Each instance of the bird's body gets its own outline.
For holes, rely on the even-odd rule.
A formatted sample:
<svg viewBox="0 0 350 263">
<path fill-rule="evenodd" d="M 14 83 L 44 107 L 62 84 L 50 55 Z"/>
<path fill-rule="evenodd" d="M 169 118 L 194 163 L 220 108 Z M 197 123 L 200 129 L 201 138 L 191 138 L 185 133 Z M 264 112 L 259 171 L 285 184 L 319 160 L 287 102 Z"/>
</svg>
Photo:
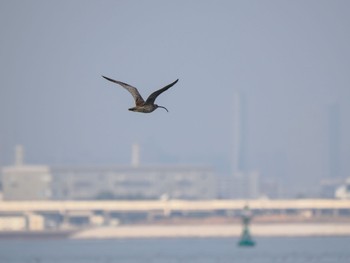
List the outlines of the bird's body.
<svg viewBox="0 0 350 263">
<path fill-rule="evenodd" d="M 133 108 L 129 108 L 129 111 L 139 112 L 146 113 L 150 113 L 152 112 L 159 107 L 161 106 L 158 106 L 157 108 L 156 104 L 151 104 L 145 105 L 144 103 L 144 105 L 132 107 Z"/>
<path fill-rule="evenodd" d="M 133 97 L 135 101 L 135 107 L 129 108 L 129 111 L 139 112 L 146 113 L 150 113 L 154 111 L 155 109 L 159 108 L 163 108 L 167 111 L 168 111 L 165 107 L 161 106 L 158 105 L 154 103 L 156 98 L 162 93 L 174 85 L 178 82 L 178 79 L 172 83 L 154 92 L 148 97 L 146 101 L 144 101 L 144 100 L 136 88 L 128 84 L 103 76 L 102 77 L 110 81 L 120 85 L 130 92 Z"/>
</svg>

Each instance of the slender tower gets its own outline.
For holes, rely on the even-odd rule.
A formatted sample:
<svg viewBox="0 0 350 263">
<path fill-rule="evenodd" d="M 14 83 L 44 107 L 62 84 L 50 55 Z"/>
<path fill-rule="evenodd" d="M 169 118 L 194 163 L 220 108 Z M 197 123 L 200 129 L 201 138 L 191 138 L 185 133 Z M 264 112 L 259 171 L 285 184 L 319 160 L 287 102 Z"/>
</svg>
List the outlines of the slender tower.
<svg viewBox="0 0 350 263">
<path fill-rule="evenodd" d="M 134 167 L 138 167 L 140 163 L 140 148 L 138 143 L 133 143 L 132 148 L 131 165 Z"/>
<path fill-rule="evenodd" d="M 339 144 L 339 134 L 340 136 L 339 128 L 340 124 L 339 115 L 339 105 L 336 101 L 329 106 L 329 117 L 328 115 L 329 121 L 329 174 L 330 178 L 336 178 L 340 176 L 339 167 Z"/>
<path fill-rule="evenodd" d="M 16 145 L 15 150 L 15 164 L 16 166 L 20 166 L 23 165 L 24 161 L 24 150 L 22 145 Z"/>
<path fill-rule="evenodd" d="M 239 170 L 239 164 L 240 143 L 240 124 L 239 126 L 240 120 L 240 95 L 237 91 L 234 94 L 234 100 L 233 104 L 234 108 L 234 120 L 233 125 L 234 123 L 233 132 L 233 159 L 232 170 L 233 174 L 236 174 Z"/>
<path fill-rule="evenodd" d="M 246 170 L 247 168 L 245 164 L 245 115 L 245 111 L 244 107 L 245 105 L 244 96 L 238 91 L 234 93 L 234 112 L 233 143 L 233 164 L 232 171 L 235 175 L 237 172 Z"/>
</svg>

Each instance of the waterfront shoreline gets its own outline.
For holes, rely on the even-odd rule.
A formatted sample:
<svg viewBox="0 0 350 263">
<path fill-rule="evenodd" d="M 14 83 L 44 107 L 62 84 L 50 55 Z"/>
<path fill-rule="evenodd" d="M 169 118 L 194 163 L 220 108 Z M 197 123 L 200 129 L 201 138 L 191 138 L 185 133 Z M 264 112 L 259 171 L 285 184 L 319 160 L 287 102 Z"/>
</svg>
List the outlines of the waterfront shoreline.
<svg viewBox="0 0 350 263">
<path fill-rule="evenodd" d="M 70 236 L 71 239 L 111 239 L 134 238 L 191 238 L 195 237 L 199 238 L 218 237 L 239 237 L 242 231 L 242 227 L 239 223 L 234 225 L 149 225 L 125 225 L 114 227 L 103 227 L 88 229 L 77 232 Z M 350 223 L 314 223 L 316 224 L 304 223 L 293 224 L 287 223 L 283 223 L 279 224 L 256 224 L 251 226 L 251 234 L 255 237 L 298 237 L 321 236 L 350 236 Z"/>
<path fill-rule="evenodd" d="M 19 239 L 66 239 L 71 237 L 75 232 L 76 231 L 66 230 L 57 230 L 53 231 L 47 230 L 43 230 L 45 231 L 0 231 L 0 240 Z"/>
<path fill-rule="evenodd" d="M 166 225 L 155 225 L 145 224 L 143 225 L 121 225 L 113 227 L 107 226 L 74 230 L 37 231 L 10 231 L 0 232 L 0 240 L 21 239 L 115 239 L 150 238 L 218 238 L 218 237 L 237 238 L 241 235 L 242 229 L 242 224 L 204 224 L 194 225 L 188 224 Z M 350 223 L 337 223 L 266 223 L 252 224 L 250 228 L 253 237 L 310 237 L 315 236 L 322 237 L 339 236 L 350 237 Z"/>
</svg>

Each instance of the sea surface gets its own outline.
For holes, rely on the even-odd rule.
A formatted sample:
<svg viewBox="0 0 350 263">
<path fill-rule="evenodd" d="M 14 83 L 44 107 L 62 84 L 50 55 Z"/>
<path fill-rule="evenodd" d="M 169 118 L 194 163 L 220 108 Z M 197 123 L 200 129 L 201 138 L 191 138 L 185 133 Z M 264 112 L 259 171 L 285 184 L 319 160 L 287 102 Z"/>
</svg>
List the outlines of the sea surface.
<svg viewBox="0 0 350 263">
<path fill-rule="evenodd" d="M 131 239 L 109 240 L 0 240 L 0 263 L 105 263 L 113 263 L 117 262 L 128 263 L 142 263 L 146 262 L 153 263 L 178 263 L 182 262 L 197 263 L 275 263 L 280 262 L 287 263 L 350 263 L 350 237 L 305 237 L 301 238 L 256 238 L 257 246 L 250 248 L 237 247 L 237 239 L 231 238 L 179 238 L 157 239 Z"/>
</svg>

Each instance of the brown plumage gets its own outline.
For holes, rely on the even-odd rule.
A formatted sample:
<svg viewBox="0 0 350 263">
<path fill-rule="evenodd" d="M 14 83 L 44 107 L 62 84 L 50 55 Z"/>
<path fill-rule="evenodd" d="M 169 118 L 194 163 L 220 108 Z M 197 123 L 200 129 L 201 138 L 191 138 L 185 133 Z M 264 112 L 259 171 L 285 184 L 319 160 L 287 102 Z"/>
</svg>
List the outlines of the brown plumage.
<svg viewBox="0 0 350 263">
<path fill-rule="evenodd" d="M 172 83 L 154 92 L 148 97 L 146 101 L 144 101 L 144 100 L 136 88 L 126 83 L 119 81 L 103 76 L 102 77 L 110 81 L 120 85 L 128 91 L 130 92 L 133 97 L 135 101 L 135 107 L 129 108 L 130 112 L 131 111 L 146 113 L 150 113 L 154 111 L 155 109 L 159 108 L 163 108 L 167 111 L 168 111 L 165 107 L 154 104 L 155 101 L 158 96 L 165 91 L 174 85 L 178 82 L 178 79 Z"/>
</svg>

